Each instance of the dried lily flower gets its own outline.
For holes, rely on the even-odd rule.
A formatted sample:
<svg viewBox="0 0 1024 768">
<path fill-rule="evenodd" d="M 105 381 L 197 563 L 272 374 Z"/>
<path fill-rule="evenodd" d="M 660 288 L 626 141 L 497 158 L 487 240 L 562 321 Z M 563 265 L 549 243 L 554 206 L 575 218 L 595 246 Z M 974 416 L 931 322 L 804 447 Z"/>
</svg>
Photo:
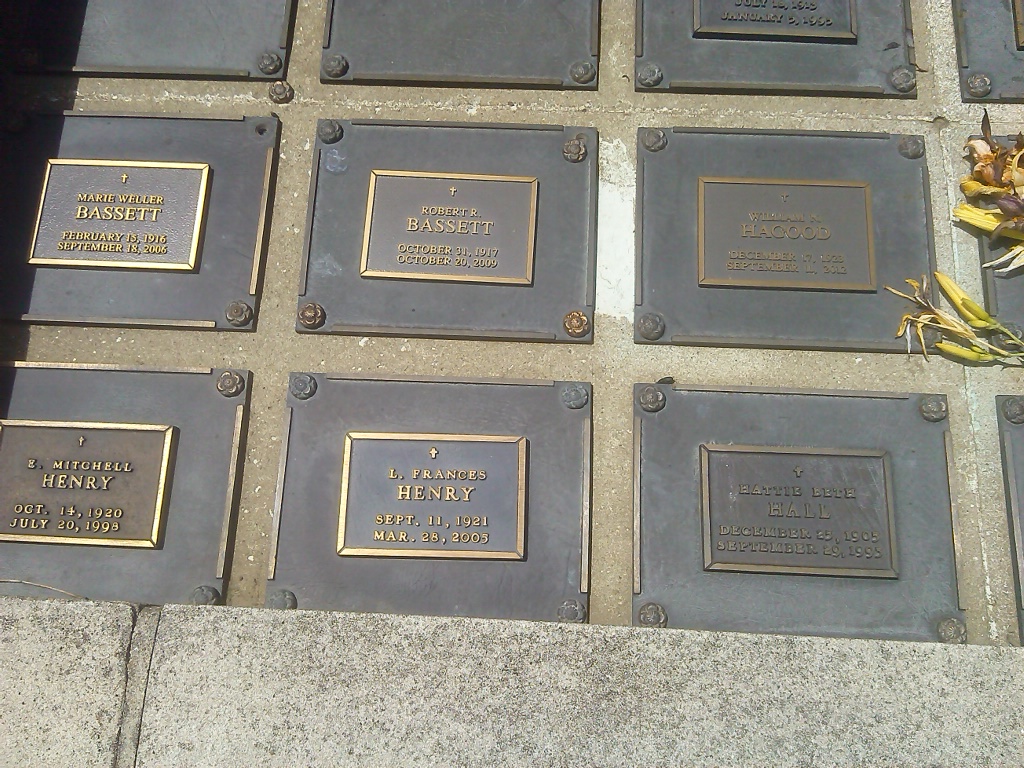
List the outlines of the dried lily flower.
<svg viewBox="0 0 1024 768">
<path fill-rule="evenodd" d="M 989 117 L 986 109 L 981 123 L 983 138 L 969 140 L 964 146 L 972 165 L 971 174 L 960 179 L 960 190 L 969 201 L 956 205 L 953 210 L 954 219 L 980 229 L 989 235 L 990 240 L 1006 237 L 1024 241 L 1024 170 L 1020 167 L 1024 161 L 1024 134 L 1018 133 L 1013 148 L 1003 146 L 993 136 Z M 1007 253 L 982 265 L 994 269 L 997 275 L 1005 276 L 1024 266 L 1024 245 L 1017 244 L 1010 247 Z"/>
<path fill-rule="evenodd" d="M 911 350 L 911 332 L 915 333 L 924 356 L 929 357 L 924 335 L 925 329 L 934 329 L 942 338 L 935 345 L 935 349 L 947 356 L 970 362 L 999 362 L 1005 364 L 1024 364 L 1024 344 L 1019 335 L 1006 327 L 974 301 L 951 278 L 940 272 L 934 272 L 934 278 L 958 314 L 953 314 L 939 307 L 932 299 L 927 277 L 923 275 L 920 281 L 909 279 L 905 281 L 914 291 L 909 295 L 886 285 L 886 290 L 913 303 L 918 310 L 903 314 L 896 337 L 906 337 L 908 354 Z M 1001 345 L 1012 348 L 1005 349 L 994 342 L 989 336 L 997 334 Z"/>
</svg>

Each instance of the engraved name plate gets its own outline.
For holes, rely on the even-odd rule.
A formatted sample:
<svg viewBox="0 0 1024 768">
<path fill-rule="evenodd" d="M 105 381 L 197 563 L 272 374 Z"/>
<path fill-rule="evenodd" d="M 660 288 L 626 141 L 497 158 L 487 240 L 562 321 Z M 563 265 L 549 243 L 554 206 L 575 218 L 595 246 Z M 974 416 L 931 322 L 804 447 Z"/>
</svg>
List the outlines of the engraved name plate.
<svg viewBox="0 0 1024 768">
<path fill-rule="evenodd" d="M 38 265 L 181 270 L 194 270 L 197 263 L 210 167 L 203 163 L 141 162 L 70 159 L 51 159 L 48 163 L 29 263 Z"/>
<path fill-rule="evenodd" d="M 834 291 L 873 291 L 877 289 L 872 228 L 870 185 L 865 182 L 700 177 L 699 188 L 698 268 L 700 285 L 816 289 Z"/>
<path fill-rule="evenodd" d="M 0 420 L 0 541 L 94 545 L 145 548 L 158 548 L 174 456 L 176 428 L 164 425 Z"/>
<path fill-rule="evenodd" d="M 446 558 L 524 559 L 527 438 L 517 436 L 378 433 L 354 432 L 346 435 L 338 533 L 338 554 Z"/>
<path fill-rule="evenodd" d="M 533 277 L 534 249 L 538 180 L 534 177 L 496 176 L 408 171 L 373 170 L 370 177 L 360 274 L 365 277 L 374 277 L 507 284 L 531 284 Z"/>
<path fill-rule="evenodd" d="M 831 41 L 848 40 L 853 41 L 857 39 L 855 0 L 694 0 L 694 32 L 696 37 L 723 37 L 785 39 L 808 41 Z"/>
<path fill-rule="evenodd" d="M 897 578 L 897 567 L 889 460 L 887 452 L 704 444 L 700 448 L 705 570 L 710 570 Z"/>
</svg>

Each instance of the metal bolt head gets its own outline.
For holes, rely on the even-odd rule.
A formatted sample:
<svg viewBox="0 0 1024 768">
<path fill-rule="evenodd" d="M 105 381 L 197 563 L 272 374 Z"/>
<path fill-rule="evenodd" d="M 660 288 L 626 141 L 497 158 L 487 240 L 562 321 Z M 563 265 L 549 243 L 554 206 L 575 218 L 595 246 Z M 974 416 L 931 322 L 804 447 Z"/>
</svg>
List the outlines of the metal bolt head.
<svg viewBox="0 0 1024 768">
<path fill-rule="evenodd" d="M 342 126 L 334 119 L 320 121 L 317 128 L 317 136 L 320 141 L 325 144 L 332 144 L 337 142 L 343 137 L 344 133 Z"/>
<path fill-rule="evenodd" d="M 594 64 L 590 61 L 579 61 L 572 64 L 569 71 L 571 79 L 577 83 L 582 84 L 587 84 L 592 82 L 596 78 L 597 70 Z"/>
<path fill-rule="evenodd" d="M 916 73 L 910 66 L 904 65 L 900 65 L 891 71 L 889 77 L 890 83 L 895 90 L 901 93 L 908 93 L 916 89 Z"/>
<path fill-rule="evenodd" d="M 258 67 L 263 74 L 270 75 L 275 74 L 281 70 L 283 66 L 282 58 L 277 53 L 267 52 L 260 56 Z"/>
<path fill-rule="evenodd" d="M 664 335 L 666 328 L 663 318 L 658 313 L 646 313 L 640 317 L 637 323 L 637 330 L 642 338 L 653 341 L 660 339 Z"/>
<path fill-rule="evenodd" d="M 901 155 L 908 159 L 920 159 L 925 153 L 925 144 L 923 138 L 919 136 L 910 135 L 901 137 L 898 146 L 898 150 Z"/>
<path fill-rule="evenodd" d="M 1003 401 L 1001 409 L 1003 417 L 1011 423 L 1017 425 L 1024 424 L 1024 398 L 1015 396 L 1009 397 Z"/>
<path fill-rule="evenodd" d="M 638 402 L 642 410 L 646 412 L 653 413 L 660 411 L 666 406 L 666 398 L 664 393 L 657 387 L 653 385 L 646 385 L 640 392 L 638 398 Z"/>
<path fill-rule="evenodd" d="M 646 64 L 638 70 L 636 74 L 636 81 L 642 86 L 648 88 L 652 88 L 657 86 L 663 81 L 664 75 L 663 71 L 657 64 Z"/>
<path fill-rule="evenodd" d="M 563 155 L 566 160 L 572 163 L 579 163 L 586 159 L 588 153 L 586 143 L 586 136 L 583 134 L 578 134 L 575 138 L 571 139 L 564 144 L 563 149 Z"/>
<path fill-rule="evenodd" d="M 298 606 L 297 596 L 291 591 L 282 589 L 268 593 L 265 604 L 267 608 L 282 610 L 295 610 Z"/>
<path fill-rule="evenodd" d="M 219 590 L 211 586 L 204 585 L 195 588 L 191 597 L 191 604 L 196 605 L 218 605 L 222 603 L 222 598 Z"/>
<path fill-rule="evenodd" d="M 252 307 L 244 301 L 233 301 L 227 307 L 225 311 L 225 318 L 230 325 L 237 327 L 243 327 L 251 324 L 254 316 Z"/>
<path fill-rule="evenodd" d="M 660 604 L 651 602 L 642 605 L 638 612 L 638 621 L 641 626 L 650 627 L 666 627 L 668 619 L 666 610 Z"/>
<path fill-rule="evenodd" d="M 290 102 L 294 97 L 294 89 L 290 84 L 283 80 L 279 80 L 271 84 L 269 88 L 269 97 L 274 103 L 283 104 Z"/>
<path fill-rule="evenodd" d="M 941 396 L 931 395 L 925 395 L 920 398 L 919 403 L 919 411 L 921 415 L 926 421 L 933 422 L 940 422 L 946 419 L 948 415 L 948 406 L 945 398 Z"/>
<path fill-rule="evenodd" d="M 225 370 L 219 376 L 216 383 L 216 388 L 219 393 L 226 397 L 235 397 L 239 395 L 244 391 L 245 385 L 245 380 L 239 373 L 229 370 Z"/>
<path fill-rule="evenodd" d="M 590 330 L 590 323 L 589 319 L 585 313 L 579 310 L 574 310 L 565 315 L 563 322 L 564 329 L 569 336 L 576 338 L 582 337 L 588 334 Z"/>
<path fill-rule="evenodd" d="M 580 601 L 572 599 L 566 601 L 559 607 L 557 612 L 558 620 L 562 622 L 573 623 L 582 623 L 586 621 L 587 617 L 587 609 Z"/>
<path fill-rule="evenodd" d="M 653 152 L 657 152 L 662 150 L 667 147 L 668 141 L 667 135 L 663 129 L 647 129 L 642 135 L 642 143 L 646 150 Z"/>
<path fill-rule="evenodd" d="M 589 392 L 586 386 L 576 383 L 567 385 L 562 391 L 561 398 L 563 403 L 567 408 L 575 410 L 585 407 L 589 401 Z"/>
<path fill-rule="evenodd" d="M 981 98 L 986 96 L 991 92 L 992 84 L 991 78 L 987 74 L 981 73 L 975 73 L 968 77 L 966 83 L 967 90 L 970 95 L 976 98 Z"/>
<path fill-rule="evenodd" d="M 319 328 L 323 326 L 326 320 L 326 314 L 324 308 L 316 302 L 310 302 L 303 305 L 298 312 L 298 321 L 304 327 L 311 330 Z"/>
<path fill-rule="evenodd" d="M 967 640 L 967 628 L 964 622 L 957 618 L 948 618 L 939 622 L 937 628 L 937 633 L 940 641 L 944 643 L 955 644 L 966 644 Z"/>
<path fill-rule="evenodd" d="M 290 392 L 295 399 L 304 401 L 310 399 L 316 394 L 318 386 L 315 378 L 309 374 L 302 373 L 292 376 L 289 387 Z"/>
<path fill-rule="evenodd" d="M 349 71 L 349 61 L 342 55 L 335 54 L 326 58 L 322 64 L 322 71 L 325 76 L 329 78 L 335 79 L 343 77 Z"/>
</svg>

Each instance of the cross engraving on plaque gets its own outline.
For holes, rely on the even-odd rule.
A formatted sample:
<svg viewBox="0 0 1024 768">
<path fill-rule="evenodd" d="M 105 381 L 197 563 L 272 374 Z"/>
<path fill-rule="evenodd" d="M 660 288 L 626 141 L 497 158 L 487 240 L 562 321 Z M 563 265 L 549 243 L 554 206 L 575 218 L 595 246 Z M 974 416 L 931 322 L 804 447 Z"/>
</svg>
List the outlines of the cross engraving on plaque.
<svg viewBox="0 0 1024 768">
<path fill-rule="evenodd" d="M 798 478 L 802 476 L 803 471 L 801 467 L 797 466 L 793 470 L 795 474 Z"/>
<path fill-rule="evenodd" d="M 454 197 L 455 196 L 457 192 L 457 188 L 453 186 L 449 189 L 452 197 Z"/>
<path fill-rule="evenodd" d="M 437 447 L 432 447 L 429 452 L 430 455 L 432 459 L 436 459 L 437 456 L 439 452 L 436 448 Z"/>
<path fill-rule="evenodd" d="M 128 174 L 124 173 L 126 174 L 122 174 L 121 178 L 122 184 L 126 184 L 129 178 Z"/>
<path fill-rule="evenodd" d="M 79 439 L 79 446 L 82 447 L 86 441 L 86 439 L 84 436 L 80 436 Z"/>
</svg>

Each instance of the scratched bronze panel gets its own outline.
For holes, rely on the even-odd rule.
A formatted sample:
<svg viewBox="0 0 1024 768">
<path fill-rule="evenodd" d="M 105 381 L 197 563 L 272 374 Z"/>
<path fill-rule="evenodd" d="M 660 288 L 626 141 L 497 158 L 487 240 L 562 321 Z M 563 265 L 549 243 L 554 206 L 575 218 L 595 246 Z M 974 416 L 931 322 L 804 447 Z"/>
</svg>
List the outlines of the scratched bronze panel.
<svg viewBox="0 0 1024 768">
<path fill-rule="evenodd" d="M 158 425 L 40 422 L 0 420 L 0 475 L 5 479 L 0 488 L 0 540 L 119 546 L 159 547 L 162 518 L 173 468 L 174 426 Z"/>
<path fill-rule="evenodd" d="M 809 41 L 825 41 L 856 40 L 856 0 L 694 0 L 694 32 L 696 37 L 736 37 L 746 39 L 769 39 Z"/>
<path fill-rule="evenodd" d="M 884 451 L 805 449 L 778 446 L 702 445 L 700 449 L 704 527 L 705 569 L 710 570 L 897 578 L 889 457 Z"/>
</svg>

